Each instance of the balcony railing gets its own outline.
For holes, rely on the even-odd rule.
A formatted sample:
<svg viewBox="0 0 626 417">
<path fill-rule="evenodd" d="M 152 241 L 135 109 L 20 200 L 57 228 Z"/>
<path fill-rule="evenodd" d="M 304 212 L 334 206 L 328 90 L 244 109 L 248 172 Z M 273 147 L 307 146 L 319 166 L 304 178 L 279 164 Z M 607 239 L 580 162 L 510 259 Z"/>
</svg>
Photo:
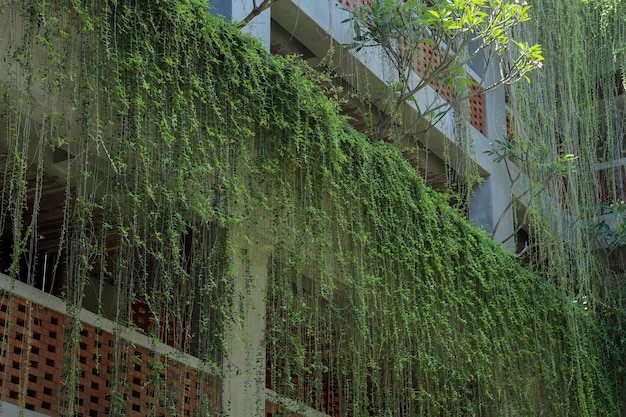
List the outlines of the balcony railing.
<svg viewBox="0 0 626 417">
<path fill-rule="evenodd" d="M 135 331 L 116 325 L 110 321 L 83 310 L 80 317 L 81 323 L 78 349 L 72 356 L 78 364 L 78 383 L 75 388 L 74 415 L 94 417 L 107 416 L 113 411 L 134 416 L 179 415 L 183 416 L 214 415 L 218 410 L 220 383 L 201 361 Z M 0 354 L 0 400 L 48 415 L 63 415 L 68 406 L 60 389 L 65 375 L 73 370 L 67 369 L 66 338 L 66 326 L 68 318 L 65 313 L 66 305 L 59 299 L 20 282 L 14 281 L 0 274 L 0 335 L 2 339 Z"/>
</svg>

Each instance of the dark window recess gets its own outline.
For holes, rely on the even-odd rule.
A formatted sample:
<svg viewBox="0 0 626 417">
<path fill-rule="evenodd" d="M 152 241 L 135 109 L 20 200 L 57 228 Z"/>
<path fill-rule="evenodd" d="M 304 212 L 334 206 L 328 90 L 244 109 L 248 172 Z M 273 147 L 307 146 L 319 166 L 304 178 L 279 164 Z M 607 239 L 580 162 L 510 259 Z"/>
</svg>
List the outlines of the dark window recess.
<svg viewBox="0 0 626 417">
<path fill-rule="evenodd" d="M 49 254 L 47 250 L 42 249 L 35 252 L 29 252 L 21 256 L 19 263 L 19 280 L 38 289 L 48 293 L 57 294 L 57 284 L 54 278 L 54 268 L 55 260 L 53 255 Z M 4 233 L 0 238 L 0 272 L 6 273 L 10 267 L 12 259 L 13 249 L 13 241 L 9 233 Z"/>
</svg>

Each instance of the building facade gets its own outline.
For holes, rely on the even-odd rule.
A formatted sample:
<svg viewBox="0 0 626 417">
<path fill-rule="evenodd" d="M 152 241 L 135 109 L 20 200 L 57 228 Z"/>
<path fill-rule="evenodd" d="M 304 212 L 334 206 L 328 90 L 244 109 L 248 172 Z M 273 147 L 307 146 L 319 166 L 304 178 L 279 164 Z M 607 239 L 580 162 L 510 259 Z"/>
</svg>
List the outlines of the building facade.
<svg viewBox="0 0 626 417">
<path fill-rule="evenodd" d="M 3 166 L 0 268 L 0 330 L 3 336 L 0 360 L 0 415 L 49 416 L 288 416 L 531 415 L 539 410 L 574 410 L 606 381 L 584 381 L 561 403 L 555 395 L 570 382 L 573 364 L 592 373 L 605 369 L 591 336 L 572 348 L 569 319 L 591 334 L 591 324 L 583 309 L 571 310 L 571 301 L 517 266 L 488 236 L 515 252 L 516 215 L 525 209 L 524 187 L 513 183 L 521 175 L 515 166 L 493 161 L 493 141 L 507 136 L 507 105 L 503 89 L 472 97 L 462 123 L 470 145 L 458 135 L 459 116 L 453 108 L 413 143 L 400 144 L 415 173 L 408 173 L 396 152 L 356 137 L 370 127 L 358 103 L 348 97 L 387 87 L 392 68 L 380 49 L 343 48 L 356 37 L 350 21 L 352 2 L 279 0 L 244 28 L 260 39 L 260 44 L 202 14 L 194 1 L 140 6 L 131 2 L 6 2 L 1 9 L 3 120 L 0 159 Z M 433 188 L 442 188 L 462 164 L 470 164 L 482 180 L 474 182 L 466 208 L 469 221 L 487 233 L 471 228 L 420 185 L 419 175 Z M 318 91 L 325 78 L 310 82 L 290 60 L 272 57 L 262 50 L 281 56 L 296 54 L 313 67 L 324 62 L 346 94 L 339 107 Z M 244 19 L 258 1 L 211 1 L 218 14 L 236 21 Z M 421 118 L 419 104 L 447 100 L 445 90 L 426 87 L 407 108 L 405 124 Z M 489 85 L 498 75 L 498 68 L 474 65 L 473 78 Z M 620 412 L 610 401 L 598 400 L 593 415 Z M 555 366 L 537 360 L 548 351 Z M 377 182 L 367 194 L 366 176 Z M 348 115 L 354 130 L 335 113 Z M 591 350 L 588 362 L 576 349 Z M 550 365 L 569 370 L 560 376 Z M 379 196 L 388 188 L 394 199 Z M 403 189 L 391 187 L 400 178 Z"/>
</svg>

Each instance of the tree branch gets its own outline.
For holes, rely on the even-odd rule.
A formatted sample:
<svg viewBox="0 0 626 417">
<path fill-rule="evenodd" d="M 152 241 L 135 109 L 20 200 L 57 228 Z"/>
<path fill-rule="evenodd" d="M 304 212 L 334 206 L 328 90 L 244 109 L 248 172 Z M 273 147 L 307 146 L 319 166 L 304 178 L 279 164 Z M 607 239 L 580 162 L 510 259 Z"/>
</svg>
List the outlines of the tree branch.
<svg viewBox="0 0 626 417">
<path fill-rule="evenodd" d="M 253 5 L 253 9 L 243 20 L 238 23 L 237 27 L 240 29 L 244 27 L 250 23 L 253 19 L 259 15 L 264 11 L 268 9 L 280 0 L 263 0 L 258 6 L 254 0 Z"/>
</svg>

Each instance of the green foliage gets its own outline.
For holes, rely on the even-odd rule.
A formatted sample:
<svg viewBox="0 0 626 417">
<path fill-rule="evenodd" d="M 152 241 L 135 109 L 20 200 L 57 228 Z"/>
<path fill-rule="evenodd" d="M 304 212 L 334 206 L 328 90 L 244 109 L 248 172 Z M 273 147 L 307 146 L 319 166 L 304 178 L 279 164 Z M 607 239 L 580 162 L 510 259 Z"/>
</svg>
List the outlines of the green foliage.
<svg viewBox="0 0 626 417">
<path fill-rule="evenodd" d="M 584 1 L 551 0 L 547 1 L 532 1 L 533 19 L 519 35 L 518 39 L 541 44 L 550 53 L 541 70 L 531 73 L 531 84 L 518 83 L 508 93 L 514 139 L 529 142 L 539 148 L 547 148 L 554 154 L 560 152 L 578 155 L 575 172 L 548 187 L 547 194 L 559 205 L 546 205 L 546 199 L 537 199 L 531 204 L 530 245 L 536 247 L 529 260 L 541 268 L 541 273 L 557 284 L 561 291 L 576 299 L 584 296 L 592 300 L 615 343 L 606 343 L 606 348 L 623 358 L 624 347 L 622 334 L 624 326 L 623 313 L 618 313 L 623 307 L 624 273 L 623 253 L 619 249 L 622 239 L 620 205 L 623 195 L 623 168 L 619 164 L 624 156 L 623 91 L 623 74 L 625 27 L 623 2 L 596 0 Z M 524 168 L 530 176 L 542 175 L 541 166 L 530 164 Z M 604 204 L 614 200 L 612 207 Z"/>
<path fill-rule="evenodd" d="M 514 140 L 495 140 L 492 144 L 492 150 L 486 151 L 487 155 L 494 156 L 494 162 L 498 163 L 510 161 L 514 162 L 517 168 L 530 165 L 540 166 L 545 173 L 547 180 L 557 177 L 564 177 L 574 172 L 573 161 L 579 158 L 572 154 L 566 154 L 552 155 L 550 149 L 540 143 L 522 142 Z"/>
<path fill-rule="evenodd" d="M 626 206 L 623 201 L 614 201 L 609 204 L 602 204 L 601 207 L 603 216 L 597 220 L 594 218 L 595 222 L 590 225 L 589 229 L 589 233 L 598 241 L 598 245 L 606 250 L 608 254 L 626 245 Z"/>
<path fill-rule="evenodd" d="M 365 2 L 353 10 L 351 21 L 354 26 L 355 37 L 351 47 L 358 51 L 364 48 L 379 47 L 390 62 L 394 72 L 389 79 L 389 92 L 381 97 L 373 95 L 371 99 L 378 108 L 381 120 L 376 139 L 385 139 L 408 103 L 412 103 L 418 112 L 417 120 L 401 126 L 398 134 L 395 130 L 391 137 L 409 137 L 419 131 L 418 127 L 425 116 L 431 124 L 436 124 L 454 104 L 505 85 L 510 85 L 523 78 L 528 80 L 527 73 L 541 66 L 543 58 L 541 47 L 537 44 L 532 44 L 517 40 L 512 33 L 513 29 L 530 19 L 529 6 L 523 3 L 500 0 L 451 0 L 428 2 L 417 0 L 378 0 L 371 2 Z M 415 94 L 429 86 L 438 92 L 450 90 L 450 100 L 442 102 L 436 98 L 427 103 L 415 101 Z M 475 79 L 467 72 L 470 65 L 477 63 L 481 68 L 498 67 L 500 76 L 487 80 L 485 70 Z"/>
<path fill-rule="evenodd" d="M 35 232 L 40 201 L 28 212 L 26 170 L 31 152 L 43 162 L 45 152 L 62 150 L 68 154 L 66 215 L 59 241 L 59 253 L 65 257 L 65 299 L 71 306 L 66 354 L 68 358 L 62 414 L 73 415 L 74 396 L 78 317 L 86 278 L 95 272 L 118 287 L 117 323 L 130 325 L 129 305 L 139 298 L 149 305 L 156 323 L 181 323 L 192 305 L 197 306 L 201 327 L 194 333 L 198 356 L 214 369 L 219 369 L 226 327 L 241 319 L 234 312 L 237 257 L 252 262 L 251 253 L 268 250 L 268 302 L 266 339 L 271 389 L 321 409 L 324 384 L 336 390 L 338 415 L 485 415 L 618 416 L 623 406 L 614 383 L 616 358 L 602 324 L 591 309 L 586 312 L 547 281 L 522 268 L 484 233 L 471 227 L 433 191 L 429 190 L 396 148 L 381 142 L 371 144 L 337 115 L 337 104 L 326 97 L 312 71 L 303 71 L 296 60 L 271 56 L 254 40 L 206 13 L 204 2 L 192 0 L 150 2 L 75 0 L 48 4 L 36 1 L 4 4 L 10 20 L 22 22 L 27 29 L 6 54 L 12 68 L 4 78 L 7 161 L 1 214 L 8 217 L 19 257 Z M 122 363 L 116 363 L 111 397 L 120 414 L 124 395 Z M 443 32 L 457 30 L 441 5 L 426 20 Z M 167 382 L 155 367 L 153 383 L 170 404 Z M 33 118 L 43 133 L 34 139 L 22 116 Z M 33 226 L 22 235 L 24 213 L 32 214 Z M 118 354 L 125 349 L 119 339 L 114 346 Z M 197 414 L 215 415 L 208 407 Z"/>
<path fill-rule="evenodd" d="M 492 149 L 484 152 L 488 155 L 494 156 L 493 163 L 505 163 L 506 171 L 513 191 L 511 200 L 499 216 L 491 236 L 495 236 L 502 221 L 514 207 L 524 205 L 523 213 L 517 217 L 517 226 L 510 235 L 505 238 L 503 242 L 513 239 L 519 231 L 528 226 L 530 215 L 530 209 L 537 199 L 545 199 L 547 193 L 554 184 L 562 181 L 575 172 L 574 162 L 578 158 L 572 154 L 555 154 L 546 146 L 536 142 L 504 139 L 491 142 Z M 528 247 L 522 250 L 526 251 Z"/>
</svg>

